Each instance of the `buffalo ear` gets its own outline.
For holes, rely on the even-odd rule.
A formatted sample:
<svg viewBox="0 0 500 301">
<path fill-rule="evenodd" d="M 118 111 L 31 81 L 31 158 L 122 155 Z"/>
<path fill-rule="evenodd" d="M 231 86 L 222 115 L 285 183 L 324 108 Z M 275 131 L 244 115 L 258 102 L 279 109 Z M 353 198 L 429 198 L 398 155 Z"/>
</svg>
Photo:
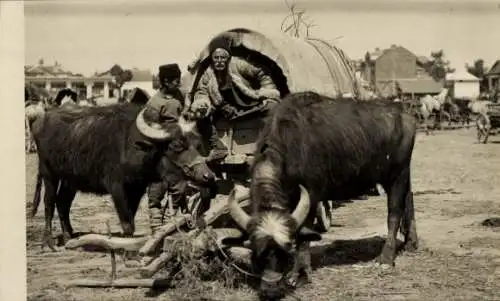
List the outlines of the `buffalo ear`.
<svg viewBox="0 0 500 301">
<path fill-rule="evenodd" d="M 318 241 L 322 239 L 321 235 L 317 232 L 309 228 L 304 226 L 305 227 L 301 227 L 301 228 L 297 234 L 298 240 L 303 241 Z"/>
</svg>

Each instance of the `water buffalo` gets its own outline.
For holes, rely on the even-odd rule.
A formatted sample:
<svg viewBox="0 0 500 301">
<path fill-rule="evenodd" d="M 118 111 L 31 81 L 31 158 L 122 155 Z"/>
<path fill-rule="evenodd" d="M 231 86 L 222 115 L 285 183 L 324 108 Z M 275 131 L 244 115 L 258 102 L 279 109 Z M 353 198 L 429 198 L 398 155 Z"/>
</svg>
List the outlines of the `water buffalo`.
<svg viewBox="0 0 500 301">
<path fill-rule="evenodd" d="M 396 254 L 396 236 L 399 228 L 404 235 L 406 250 L 415 250 L 418 246 L 411 187 L 410 166 L 416 134 L 416 119 L 405 112 L 400 104 L 379 104 L 341 99 L 331 99 L 313 92 L 302 92 L 289 95 L 279 104 L 265 125 L 258 140 L 254 159 L 250 189 L 251 211 L 248 215 L 236 202 L 237 189 L 233 190 L 228 200 L 230 213 L 235 222 L 248 233 L 252 252 L 252 264 L 261 278 L 260 293 L 268 300 L 284 294 L 283 282 L 295 286 L 298 276 L 299 268 L 310 274 L 310 241 L 320 240 L 321 236 L 312 230 L 318 202 L 328 200 L 336 201 L 350 199 L 380 183 L 387 193 L 388 217 L 388 235 L 382 251 L 377 261 L 383 264 L 393 264 Z M 293 246 L 297 246 L 295 265 L 289 265 L 293 255 Z M 287 273 L 286 281 L 282 281 Z"/>
<path fill-rule="evenodd" d="M 45 226 L 43 246 L 47 245 L 54 250 L 51 227 L 55 206 L 57 206 L 64 238 L 68 240 L 72 235 L 72 229 L 69 218 L 69 211 L 77 191 L 102 195 L 110 193 L 125 236 L 131 236 L 135 229 L 134 218 L 141 199 L 149 183 L 159 176 L 157 168 L 161 160 L 170 162 L 167 172 L 177 169 L 196 183 L 209 186 L 214 183 L 215 177 L 181 127 L 181 121 L 170 123 L 165 129 L 150 127 L 145 140 L 142 118 L 142 107 L 135 104 L 126 103 L 100 107 L 81 107 L 77 110 L 69 110 L 62 108 L 56 108 L 46 112 L 44 116 L 33 123 L 33 134 L 37 145 L 39 161 L 37 183 L 33 204 L 32 217 L 36 214 L 37 208 L 40 201 L 40 191 L 42 179 L 45 189 L 44 201 L 45 205 Z"/>
</svg>

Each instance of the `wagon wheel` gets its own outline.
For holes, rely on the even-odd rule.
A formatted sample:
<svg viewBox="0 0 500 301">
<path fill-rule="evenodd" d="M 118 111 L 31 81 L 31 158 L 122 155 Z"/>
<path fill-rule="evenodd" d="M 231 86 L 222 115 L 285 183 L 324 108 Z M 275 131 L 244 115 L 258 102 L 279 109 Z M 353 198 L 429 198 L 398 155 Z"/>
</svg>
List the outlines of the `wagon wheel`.
<svg viewBox="0 0 500 301">
<path fill-rule="evenodd" d="M 325 201 L 327 202 L 321 202 L 318 204 L 317 211 L 317 226 L 319 230 L 323 232 L 327 232 L 331 225 L 331 217 L 332 217 L 330 208 L 329 201 Z"/>
</svg>

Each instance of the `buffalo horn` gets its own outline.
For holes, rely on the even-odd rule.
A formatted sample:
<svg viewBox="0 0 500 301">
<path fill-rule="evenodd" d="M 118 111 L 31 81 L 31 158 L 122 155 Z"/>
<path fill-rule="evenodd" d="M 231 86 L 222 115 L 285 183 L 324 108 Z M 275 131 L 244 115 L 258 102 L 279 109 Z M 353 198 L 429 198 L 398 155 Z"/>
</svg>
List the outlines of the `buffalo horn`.
<svg viewBox="0 0 500 301">
<path fill-rule="evenodd" d="M 143 115 L 145 109 L 142 109 L 138 115 L 136 119 L 136 125 L 139 131 L 145 136 L 151 139 L 158 140 L 162 141 L 167 139 L 170 138 L 171 134 L 167 131 L 161 127 L 161 125 L 156 123 L 151 126 L 147 124 L 145 120 Z"/>
<path fill-rule="evenodd" d="M 309 212 L 310 208 L 310 199 L 309 194 L 306 188 L 299 184 L 299 187 L 301 192 L 299 201 L 295 209 L 292 214 L 292 217 L 296 222 L 298 226 L 301 226 L 304 222 Z"/>
<path fill-rule="evenodd" d="M 235 187 L 231 192 L 228 199 L 228 204 L 229 212 L 231 216 L 234 220 L 242 229 L 246 231 L 250 220 L 250 216 L 241 208 L 236 197 L 238 186 L 235 186 Z"/>
</svg>

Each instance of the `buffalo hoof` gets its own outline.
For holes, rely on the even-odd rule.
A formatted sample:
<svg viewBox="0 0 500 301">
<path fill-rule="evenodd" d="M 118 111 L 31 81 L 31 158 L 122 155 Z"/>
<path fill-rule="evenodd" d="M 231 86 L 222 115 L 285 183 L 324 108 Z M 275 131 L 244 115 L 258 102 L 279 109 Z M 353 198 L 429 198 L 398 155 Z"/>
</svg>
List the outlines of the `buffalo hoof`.
<svg viewBox="0 0 500 301">
<path fill-rule="evenodd" d="M 410 242 L 406 242 L 404 246 L 404 251 L 406 252 L 410 252 L 412 253 L 417 251 L 418 249 L 418 241 L 408 241 Z"/>
<path fill-rule="evenodd" d="M 60 238 L 58 242 L 59 247 L 60 246 L 63 246 L 67 244 L 73 237 L 73 235 L 69 233 L 63 233 L 63 234 Z"/>
<path fill-rule="evenodd" d="M 384 267 L 393 267 L 396 265 L 392 256 L 385 255 L 383 252 L 380 256 L 375 259 L 375 262 L 380 265 Z"/>
<path fill-rule="evenodd" d="M 285 281 L 286 285 L 291 288 L 293 289 L 297 288 L 297 287 L 299 283 L 299 275 L 292 275 L 288 277 L 287 277 Z"/>
<path fill-rule="evenodd" d="M 47 246 L 49 247 L 51 251 L 56 252 L 57 250 L 55 246 L 55 242 L 54 238 L 50 235 L 44 235 L 44 238 L 42 242 L 42 246 L 41 247 L 43 251 L 44 249 L 44 247 Z"/>
<path fill-rule="evenodd" d="M 291 289 L 294 289 L 299 288 L 307 284 L 312 283 L 312 281 L 311 277 L 308 273 L 302 272 L 304 273 L 296 274 L 298 273 L 293 273 L 293 275 L 288 276 L 285 280 L 286 285 Z"/>
</svg>

